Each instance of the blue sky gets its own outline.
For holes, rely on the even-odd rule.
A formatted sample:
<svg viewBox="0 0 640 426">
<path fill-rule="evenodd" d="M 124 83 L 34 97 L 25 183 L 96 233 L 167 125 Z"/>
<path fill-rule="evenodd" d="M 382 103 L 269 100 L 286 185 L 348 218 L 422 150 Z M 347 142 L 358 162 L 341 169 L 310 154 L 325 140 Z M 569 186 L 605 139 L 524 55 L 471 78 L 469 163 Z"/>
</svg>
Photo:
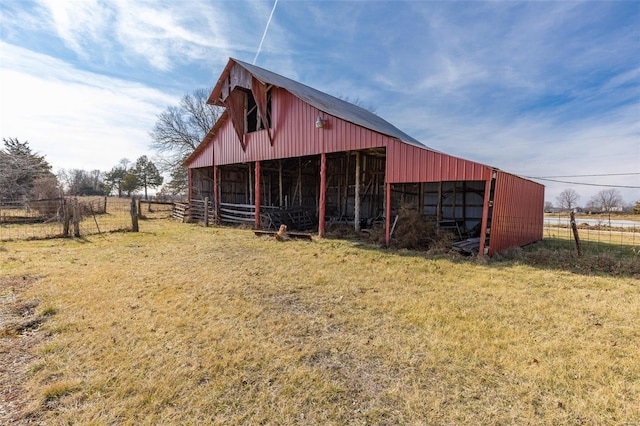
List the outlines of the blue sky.
<svg viewBox="0 0 640 426">
<path fill-rule="evenodd" d="M 640 173 L 640 1 L 543 2 L 309 1 L 279 0 L 255 64 L 331 94 L 356 98 L 375 108 L 376 113 L 429 147 L 525 176 L 545 176 L 630 173 Z M 159 113 L 195 89 L 212 87 L 230 56 L 250 63 L 254 60 L 274 1 L 156 0 L 17 0 L 0 2 L 0 136 L 26 140 L 55 167 L 109 170 L 123 157 L 133 160 L 150 152 L 148 135 Z M 546 199 L 553 202 L 564 188 L 573 188 L 581 197 L 578 204 L 586 204 L 594 193 L 607 188 L 541 181 L 547 186 Z M 640 175 L 558 178 L 567 181 L 640 187 Z M 626 203 L 640 199 L 640 189 L 620 188 Z"/>
</svg>

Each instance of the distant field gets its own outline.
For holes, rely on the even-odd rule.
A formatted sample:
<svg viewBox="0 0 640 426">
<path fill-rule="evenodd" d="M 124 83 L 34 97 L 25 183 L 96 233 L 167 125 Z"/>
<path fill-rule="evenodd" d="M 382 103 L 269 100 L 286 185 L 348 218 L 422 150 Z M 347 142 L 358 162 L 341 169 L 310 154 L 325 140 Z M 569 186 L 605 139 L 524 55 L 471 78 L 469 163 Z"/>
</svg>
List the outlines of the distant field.
<svg viewBox="0 0 640 426">
<path fill-rule="evenodd" d="M 253 236 L 252 231 L 181 224 L 168 220 L 153 220 L 140 225 L 143 232 L 96 235 L 81 239 L 0 242 L 0 374 L 0 399 L 0 423 L 67 424 L 374 425 L 633 424 L 640 422 L 640 254 L 632 247 L 586 243 L 586 256 L 578 260 L 569 240 L 556 239 L 522 250 L 514 250 L 491 261 L 380 249 L 362 243 L 331 239 L 281 242 Z"/>
</svg>

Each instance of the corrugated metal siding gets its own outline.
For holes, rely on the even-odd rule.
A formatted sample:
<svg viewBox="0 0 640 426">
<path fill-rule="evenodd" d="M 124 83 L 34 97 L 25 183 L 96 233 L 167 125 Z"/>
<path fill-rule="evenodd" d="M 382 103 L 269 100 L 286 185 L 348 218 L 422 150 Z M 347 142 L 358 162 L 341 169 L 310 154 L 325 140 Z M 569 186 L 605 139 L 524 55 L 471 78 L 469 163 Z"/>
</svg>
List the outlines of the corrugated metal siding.
<svg viewBox="0 0 640 426">
<path fill-rule="evenodd" d="M 209 167 L 213 166 L 213 143 L 210 143 L 202 149 L 195 158 L 191 159 L 189 164 L 189 168 L 194 168 Z"/>
<path fill-rule="evenodd" d="M 253 132 L 245 135 L 247 146 L 246 152 L 244 152 L 229 120 L 221 126 L 214 140 L 216 165 L 220 165 L 313 155 L 323 152 L 322 143 L 326 153 L 339 152 L 377 147 L 383 147 L 397 140 L 325 114 L 282 89 L 274 88 L 272 94 L 272 134 L 274 142 L 272 147 L 266 131 Z M 317 129 L 314 124 L 319 115 L 326 119 L 328 125 L 323 129 Z"/>
<path fill-rule="evenodd" d="M 459 158 L 406 144 L 396 140 L 391 140 L 387 145 L 387 181 L 393 183 L 429 182 L 474 180 L 485 180 L 490 174 L 492 169 L 488 166 Z"/>
<path fill-rule="evenodd" d="M 544 186 L 505 172 L 498 171 L 495 184 L 491 232 L 489 246 L 489 255 L 511 247 L 524 245 L 543 239 L 543 228 Z"/>
</svg>

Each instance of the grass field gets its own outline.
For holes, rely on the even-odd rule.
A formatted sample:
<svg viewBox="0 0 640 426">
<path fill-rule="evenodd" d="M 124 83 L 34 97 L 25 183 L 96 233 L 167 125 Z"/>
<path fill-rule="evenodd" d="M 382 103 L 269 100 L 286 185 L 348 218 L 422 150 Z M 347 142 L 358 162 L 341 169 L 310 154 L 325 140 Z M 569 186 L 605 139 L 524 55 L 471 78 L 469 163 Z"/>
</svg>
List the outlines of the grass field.
<svg viewBox="0 0 640 426">
<path fill-rule="evenodd" d="M 490 262 L 446 256 L 429 256 L 409 251 L 382 250 L 362 243 L 331 239 L 281 242 L 255 237 L 251 231 L 225 228 L 207 228 L 161 220 L 145 221 L 142 232 L 99 235 L 78 239 L 0 242 L 0 353 L 2 359 L 0 423 L 89 424 L 183 424 L 366 425 L 637 424 L 640 420 L 640 303 L 639 258 L 631 248 L 617 248 L 605 257 L 600 250 L 585 261 L 564 253 L 570 241 L 539 245 Z"/>
</svg>

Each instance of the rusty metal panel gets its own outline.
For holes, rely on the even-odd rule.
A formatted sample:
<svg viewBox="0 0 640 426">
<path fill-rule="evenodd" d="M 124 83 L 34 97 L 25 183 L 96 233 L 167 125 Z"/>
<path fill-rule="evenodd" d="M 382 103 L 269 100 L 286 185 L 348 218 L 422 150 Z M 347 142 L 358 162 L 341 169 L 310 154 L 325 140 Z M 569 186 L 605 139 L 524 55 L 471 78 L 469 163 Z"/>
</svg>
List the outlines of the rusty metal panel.
<svg viewBox="0 0 640 426">
<path fill-rule="evenodd" d="M 543 238 L 544 200 L 544 186 L 535 182 L 498 170 L 495 184 L 489 248 L 489 255 L 516 246 L 521 246 L 538 241 Z"/>
</svg>

